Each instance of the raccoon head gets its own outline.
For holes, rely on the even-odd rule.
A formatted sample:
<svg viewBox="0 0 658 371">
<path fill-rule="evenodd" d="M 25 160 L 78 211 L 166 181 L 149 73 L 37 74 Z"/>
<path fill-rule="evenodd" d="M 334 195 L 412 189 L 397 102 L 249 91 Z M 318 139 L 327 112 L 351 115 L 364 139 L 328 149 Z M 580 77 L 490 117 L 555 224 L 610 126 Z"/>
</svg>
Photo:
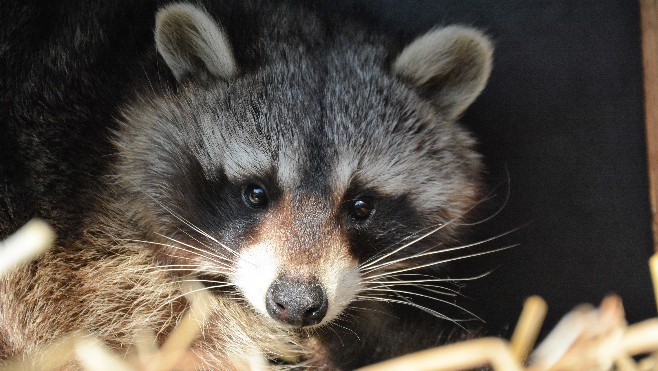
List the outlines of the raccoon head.
<svg viewBox="0 0 658 371">
<path fill-rule="evenodd" d="M 480 157 L 473 151 L 474 140 L 454 121 L 482 91 L 491 69 L 492 48 L 487 38 L 474 29 L 456 26 L 434 29 L 407 45 L 388 66 L 390 50 L 386 43 L 362 31 L 319 36 L 320 49 L 308 47 L 292 33 L 274 32 L 258 46 L 232 45 L 219 23 L 203 10 L 189 4 L 174 4 L 161 9 L 157 15 L 155 38 L 158 52 L 179 83 L 177 91 L 147 92 L 127 106 L 118 137 L 119 158 L 117 172 L 133 213 L 164 262 L 175 269 L 186 269 L 212 281 L 208 287 L 234 288 L 259 314 L 272 319 L 275 325 L 299 327 L 321 325 L 337 317 L 350 303 L 366 298 L 369 287 L 392 274 L 419 266 L 426 251 L 441 249 L 457 231 L 456 225 L 479 198 Z M 241 75 L 235 51 L 250 48 L 249 54 L 264 53 L 261 66 Z"/>
</svg>

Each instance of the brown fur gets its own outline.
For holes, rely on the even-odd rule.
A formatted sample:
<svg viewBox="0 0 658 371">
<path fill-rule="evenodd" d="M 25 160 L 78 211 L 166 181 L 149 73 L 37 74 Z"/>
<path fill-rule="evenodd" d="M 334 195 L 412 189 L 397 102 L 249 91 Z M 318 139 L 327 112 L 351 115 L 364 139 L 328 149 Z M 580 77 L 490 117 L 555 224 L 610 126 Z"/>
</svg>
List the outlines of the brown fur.
<svg viewBox="0 0 658 371">
<path fill-rule="evenodd" d="M 288 267 L 302 275 L 312 275 L 321 269 L 323 264 L 335 257 L 349 254 L 348 245 L 341 233 L 338 226 L 334 225 L 332 215 L 319 215 L 324 211 L 330 211 L 338 209 L 338 207 L 317 206 L 325 200 L 313 200 L 310 196 L 303 199 L 295 200 L 287 196 L 278 206 L 269 210 L 264 222 L 260 228 L 260 233 L 254 240 L 270 240 L 277 249 L 277 254 L 282 260 L 282 266 Z M 318 210 L 305 218 L 299 218 L 305 214 L 303 210 Z"/>
<path fill-rule="evenodd" d="M 128 352 L 137 334 L 145 330 L 157 332 L 159 343 L 167 337 L 188 305 L 181 295 L 177 279 L 158 267 L 151 250 L 144 244 L 126 241 L 134 236 L 126 235 L 127 228 L 123 225 L 122 218 L 104 218 L 104 229 L 87 228 L 83 239 L 71 246 L 57 246 L 36 261 L 13 271 L 0 279 L 0 323 L 1 359 L 33 354 L 45 345 L 74 332 L 86 331 L 102 340 L 108 345 L 122 353 Z M 295 335 L 269 326 L 246 305 L 233 298 L 216 295 L 211 315 L 201 335 L 190 348 L 199 369 L 239 369 L 248 362 L 251 355 L 269 354 L 276 358 L 296 360 L 302 350 L 301 346 L 292 344 L 299 341 Z"/>
</svg>

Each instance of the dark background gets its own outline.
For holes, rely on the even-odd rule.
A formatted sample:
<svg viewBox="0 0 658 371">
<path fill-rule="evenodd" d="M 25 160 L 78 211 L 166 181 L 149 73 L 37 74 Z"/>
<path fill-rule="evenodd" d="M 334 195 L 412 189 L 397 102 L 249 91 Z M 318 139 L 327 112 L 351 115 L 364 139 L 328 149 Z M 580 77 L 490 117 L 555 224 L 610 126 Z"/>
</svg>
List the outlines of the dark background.
<svg viewBox="0 0 658 371">
<path fill-rule="evenodd" d="M 652 252 L 644 127 L 639 8 L 636 1 L 420 1 L 383 1 L 353 0 L 339 5 L 375 21 L 390 30 L 412 36 L 438 25 L 457 23 L 480 27 L 494 39 L 496 48 L 492 77 L 484 93 L 467 112 L 461 121 L 477 135 L 488 166 L 488 181 L 501 204 L 509 197 L 501 213 L 480 227 L 490 236 L 519 227 L 519 231 L 495 243 L 493 247 L 519 242 L 518 247 L 480 259 L 472 259 L 462 267 L 471 274 L 496 268 L 490 275 L 469 284 L 460 303 L 485 319 L 487 334 L 510 336 L 525 298 L 533 294 L 541 295 L 549 303 L 549 313 L 544 332 L 577 304 L 585 302 L 596 304 L 608 293 L 618 293 L 624 302 L 628 320 L 632 323 L 655 316 L 656 312 L 648 267 L 648 259 Z"/>
</svg>

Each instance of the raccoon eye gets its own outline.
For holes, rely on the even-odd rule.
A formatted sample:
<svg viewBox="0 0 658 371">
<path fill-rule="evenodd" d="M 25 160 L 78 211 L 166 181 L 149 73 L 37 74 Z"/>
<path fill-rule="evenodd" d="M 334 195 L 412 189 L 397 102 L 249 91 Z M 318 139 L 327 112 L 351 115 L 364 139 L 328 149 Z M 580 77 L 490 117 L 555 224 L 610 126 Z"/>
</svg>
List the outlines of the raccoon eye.
<svg viewBox="0 0 658 371">
<path fill-rule="evenodd" d="M 351 208 L 351 213 L 353 218 L 357 220 L 362 221 L 366 219 L 371 216 L 374 210 L 374 200 L 369 197 L 360 197 L 352 201 Z"/>
<path fill-rule="evenodd" d="M 261 187 L 257 185 L 251 184 L 244 188 L 243 193 L 243 200 L 246 205 L 252 208 L 263 208 L 267 206 L 268 200 L 267 194 L 265 190 Z"/>
</svg>

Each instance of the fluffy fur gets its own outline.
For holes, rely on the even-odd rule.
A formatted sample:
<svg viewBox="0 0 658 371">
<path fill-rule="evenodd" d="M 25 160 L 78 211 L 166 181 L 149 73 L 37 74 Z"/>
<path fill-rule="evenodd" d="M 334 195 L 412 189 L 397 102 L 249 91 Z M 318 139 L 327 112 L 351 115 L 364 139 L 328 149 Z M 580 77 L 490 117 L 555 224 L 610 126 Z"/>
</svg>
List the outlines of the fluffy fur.
<svg viewBox="0 0 658 371">
<path fill-rule="evenodd" d="M 460 223 L 480 198 L 480 161 L 471 136 L 454 121 L 482 90 L 491 70 L 491 44 L 479 31 L 457 26 L 433 30 L 400 50 L 394 40 L 334 13 L 319 15 L 314 8 L 292 2 L 210 2 L 204 6 L 172 3 L 156 12 L 148 2 L 135 12 L 156 24 L 125 25 L 130 38 L 117 29 L 122 7 L 117 1 L 85 21 L 69 13 L 73 25 L 51 26 L 61 33 L 45 46 L 32 39 L 26 42 L 36 50 L 22 51 L 19 43 L 43 8 L 8 4 L 7 13 L 16 17 L 0 50 L 3 63 L 11 65 L 19 77 L 3 80 L 3 87 L 16 93 L 3 96 L 3 123 L 14 140 L 8 145 L 16 152 L 3 162 L 1 229 L 4 235 L 33 214 L 54 222 L 62 237 L 49 255 L 0 279 L 0 359 L 28 353 L 59 336 L 80 329 L 94 333 L 119 351 L 126 351 L 140 329 L 150 329 L 165 337 L 188 304 L 180 296 L 179 280 L 203 281 L 216 299 L 213 316 L 192 348 L 200 368 L 241 368 L 245 354 L 257 354 L 261 361 L 331 369 L 348 369 L 440 342 L 435 332 L 444 327 L 443 314 L 424 301 L 423 286 L 445 281 L 436 270 L 460 234 Z M 295 322 L 279 312 L 286 305 L 310 305 L 301 312 L 319 311 L 322 300 L 323 312 Z M 263 208 L 250 206 L 246 190 L 255 185 L 268 194 Z M 49 53 L 55 55 L 28 71 L 12 64 Z M 357 219 L 354 206 L 365 199 L 373 212 Z M 318 304 L 302 302 L 310 287 L 320 287 Z M 284 287 L 283 302 L 271 302 L 275 281 Z M 76 159 L 91 142 L 95 146 L 83 162 Z M 57 73 L 52 81 L 39 81 L 51 68 Z M 36 106 L 46 117 L 30 112 Z"/>
</svg>

